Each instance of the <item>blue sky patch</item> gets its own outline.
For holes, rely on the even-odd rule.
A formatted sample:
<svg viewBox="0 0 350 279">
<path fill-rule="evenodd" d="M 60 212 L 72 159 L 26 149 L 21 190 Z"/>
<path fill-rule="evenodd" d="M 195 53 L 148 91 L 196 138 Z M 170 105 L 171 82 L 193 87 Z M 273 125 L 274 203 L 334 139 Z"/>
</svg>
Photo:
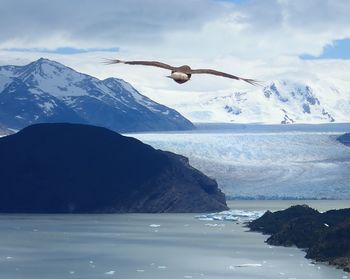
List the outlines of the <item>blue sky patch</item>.
<svg viewBox="0 0 350 279">
<path fill-rule="evenodd" d="M 307 54 L 300 55 L 300 58 L 305 60 L 324 59 L 350 59 L 350 39 L 344 39 L 340 40 L 336 40 L 330 45 L 325 46 L 321 55 L 319 56 L 314 56 Z"/>
</svg>

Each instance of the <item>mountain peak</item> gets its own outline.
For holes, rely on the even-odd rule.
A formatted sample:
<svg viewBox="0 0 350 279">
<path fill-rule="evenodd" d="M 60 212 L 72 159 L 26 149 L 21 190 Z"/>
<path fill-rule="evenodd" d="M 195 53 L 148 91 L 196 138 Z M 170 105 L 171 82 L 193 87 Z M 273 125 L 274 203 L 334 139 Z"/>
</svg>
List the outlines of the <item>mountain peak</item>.
<svg viewBox="0 0 350 279">
<path fill-rule="evenodd" d="M 61 69 L 65 68 L 71 69 L 66 66 L 56 61 L 41 57 L 41 58 L 27 65 L 27 66 L 31 65 L 35 65 L 36 66 L 41 67 L 45 65 L 47 65 L 56 68 L 61 68 Z"/>
<path fill-rule="evenodd" d="M 39 60 L 33 61 L 33 63 L 44 64 L 42 63 L 54 64 L 58 64 L 64 66 L 64 65 L 56 61 L 41 57 L 42 58 L 37 59 Z"/>
<path fill-rule="evenodd" d="M 40 58 L 36 61 L 33 62 L 37 62 L 44 63 L 42 62 L 52 61 L 46 58 L 40 57 L 42 58 Z"/>
<path fill-rule="evenodd" d="M 25 66 L 0 66 L 0 112 L 0 124 L 7 128 L 19 129 L 33 123 L 59 121 L 63 122 L 86 123 L 109 128 L 113 130 L 122 132 L 133 131 L 162 130 L 174 130 L 193 129 L 194 125 L 177 112 L 169 108 L 159 104 L 142 95 L 127 82 L 113 78 L 103 81 L 93 77 L 76 71 L 58 62 L 43 58 L 41 58 Z"/>
<path fill-rule="evenodd" d="M 186 98 L 183 102 L 176 99 L 170 99 L 166 104 L 176 109 L 193 122 L 246 123 L 267 123 L 271 124 L 302 123 L 310 123 L 349 122 L 350 104 L 349 88 L 347 84 L 330 80 L 300 76 L 287 76 L 283 75 L 271 80 L 264 82 L 263 87 L 253 87 L 248 90 L 229 93 L 225 92 L 221 93 L 217 92 L 201 94 L 202 93 L 194 94 Z"/>
</svg>

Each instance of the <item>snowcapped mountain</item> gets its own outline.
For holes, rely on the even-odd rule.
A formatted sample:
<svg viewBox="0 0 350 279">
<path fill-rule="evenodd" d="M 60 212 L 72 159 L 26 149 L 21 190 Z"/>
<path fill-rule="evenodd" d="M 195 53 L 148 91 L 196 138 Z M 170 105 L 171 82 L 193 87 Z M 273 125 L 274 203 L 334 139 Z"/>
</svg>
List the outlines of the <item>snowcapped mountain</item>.
<svg viewBox="0 0 350 279">
<path fill-rule="evenodd" d="M 231 93 L 217 93 L 193 94 L 191 98 L 183 102 L 166 102 L 166 104 L 173 107 L 193 122 L 224 122 L 247 123 L 280 123 L 284 124 L 291 123 L 317 123 L 340 122 L 350 122 L 350 87 L 341 83 L 324 81 L 319 79 L 304 81 L 293 79 L 280 79 L 278 80 L 269 82 L 260 87 L 256 87 L 245 91 L 239 91 Z"/>
<path fill-rule="evenodd" d="M 57 62 L 42 58 L 24 66 L 0 66 L 0 124 L 3 128 L 20 129 L 31 124 L 47 122 L 62 122 L 85 123 L 106 127 L 119 132 L 134 131 L 177 130 L 193 129 L 193 124 L 176 111 L 165 106 L 161 105 L 142 95 L 129 84 L 122 80 L 114 78 L 100 80 L 91 76 L 77 72 Z"/>
</svg>

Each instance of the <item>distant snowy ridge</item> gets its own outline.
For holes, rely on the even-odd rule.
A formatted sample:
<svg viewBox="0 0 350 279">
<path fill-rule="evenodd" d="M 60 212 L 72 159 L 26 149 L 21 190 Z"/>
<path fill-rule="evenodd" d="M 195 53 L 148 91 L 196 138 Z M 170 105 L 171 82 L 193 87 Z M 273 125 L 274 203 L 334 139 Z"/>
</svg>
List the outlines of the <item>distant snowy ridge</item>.
<svg viewBox="0 0 350 279">
<path fill-rule="evenodd" d="M 78 72 L 57 62 L 42 58 L 24 66 L 0 66 L 0 126 L 13 129 L 20 129 L 31 124 L 47 122 L 62 122 L 85 123 L 106 127 L 119 132 L 134 131 L 177 130 L 185 130 L 194 128 L 191 122 L 172 109 L 157 103 L 142 95 L 129 84 L 122 80 L 115 78 L 110 78 L 102 80 Z"/>
<path fill-rule="evenodd" d="M 269 82 L 265 83 L 261 86 L 249 88 L 245 91 L 238 91 L 230 93 L 214 93 L 193 94 L 183 102 L 166 102 L 166 104 L 172 106 L 193 122 L 250 123 L 288 124 L 289 123 L 311 123 L 350 122 L 350 82 L 338 81 L 331 82 L 318 79 L 302 80 L 291 78 L 282 78 Z"/>
</svg>

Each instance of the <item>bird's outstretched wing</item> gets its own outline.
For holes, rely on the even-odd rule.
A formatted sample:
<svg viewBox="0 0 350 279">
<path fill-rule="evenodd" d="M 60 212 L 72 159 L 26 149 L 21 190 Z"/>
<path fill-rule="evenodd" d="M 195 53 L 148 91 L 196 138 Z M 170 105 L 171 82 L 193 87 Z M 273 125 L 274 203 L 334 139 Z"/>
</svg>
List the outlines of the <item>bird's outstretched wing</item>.
<svg viewBox="0 0 350 279">
<path fill-rule="evenodd" d="M 250 84 L 255 86 L 260 85 L 259 81 L 257 81 L 253 79 L 249 79 L 240 77 L 226 73 L 218 71 L 211 69 L 192 69 L 190 73 L 193 74 L 210 74 L 223 77 L 228 78 L 245 81 L 246 82 Z"/>
<path fill-rule="evenodd" d="M 174 70 L 176 68 L 172 66 L 161 62 L 155 61 L 124 61 L 116 59 L 109 59 L 104 62 L 107 64 L 116 64 L 120 63 L 122 64 L 137 65 L 152 66 L 166 69 L 170 70 Z"/>
</svg>

